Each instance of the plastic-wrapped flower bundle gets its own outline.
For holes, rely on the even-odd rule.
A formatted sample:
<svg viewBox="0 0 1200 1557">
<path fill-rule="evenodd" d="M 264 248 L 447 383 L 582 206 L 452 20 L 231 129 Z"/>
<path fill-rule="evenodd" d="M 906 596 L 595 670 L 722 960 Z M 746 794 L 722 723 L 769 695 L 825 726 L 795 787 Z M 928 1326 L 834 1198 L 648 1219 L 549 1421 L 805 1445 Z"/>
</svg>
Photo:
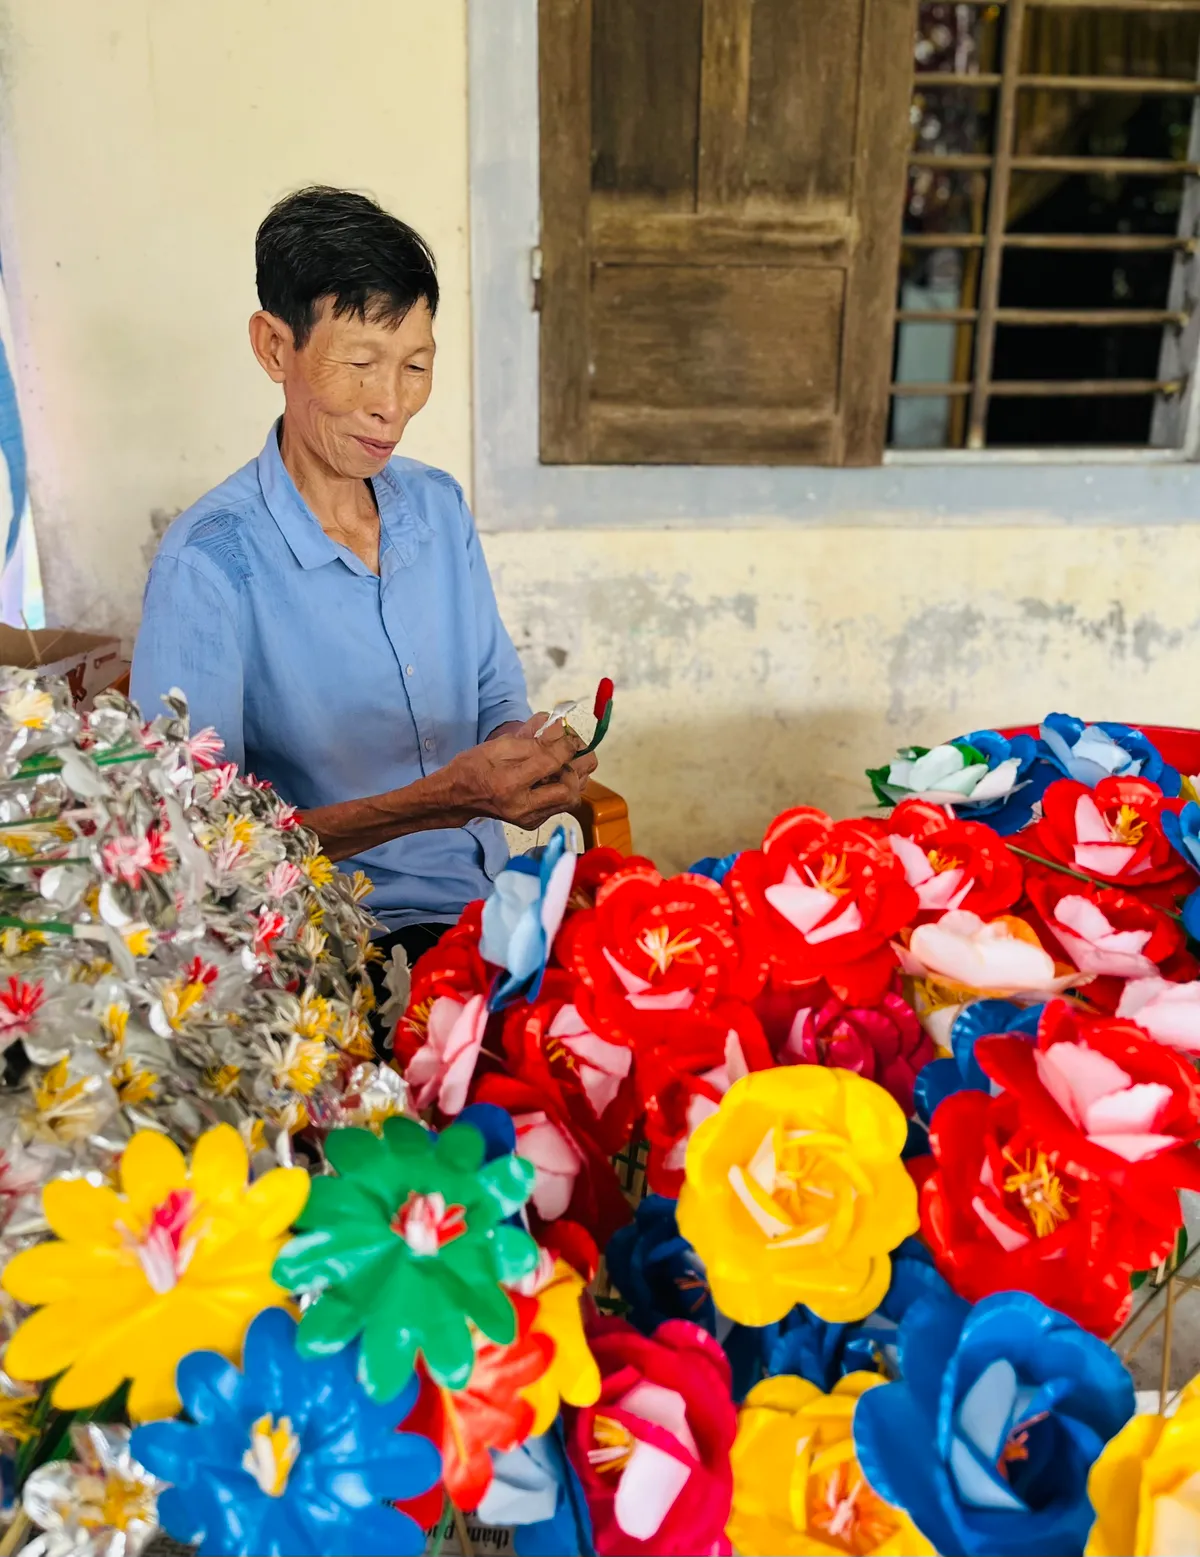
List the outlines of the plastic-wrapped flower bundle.
<svg viewBox="0 0 1200 1557">
<path fill-rule="evenodd" d="M 515 864 L 418 963 L 384 1063 L 366 1040 L 368 920 L 285 805 L 221 765 L 209 739 L 188 736 L 181 707 L 146 729 L 116 700 L 80 724 L 59 692 L 6 672 L 0 695 L 13 746 L 0 795 L 3 967 L 5 1352 L 0 1437 L 7 1473 L 38 1553 L 134 1557 L 157 1529 L 211 1553 L 413 1552 L 499 1526 L 523 1554 L 1039 1554 L 1200 1549 L 1194 1385 L 1174 1415 L 1136 1417 L 1132 1379 L 1110 1343 L 1140 1283 L 1165 1278 L 1178 1258 L 1182 1189 L 1200 1189 L 1200 980 L 1189 931 L 1200 877 L 1195 792 L 1141 731 L 1051 716 L 1039 736 L 977 731 L 871 775 L 891 814 L 839 821 L 800 806 L 772 822 L 761 845 L 667 879 L 647 860 L 552 846 Z"/>
</svg>

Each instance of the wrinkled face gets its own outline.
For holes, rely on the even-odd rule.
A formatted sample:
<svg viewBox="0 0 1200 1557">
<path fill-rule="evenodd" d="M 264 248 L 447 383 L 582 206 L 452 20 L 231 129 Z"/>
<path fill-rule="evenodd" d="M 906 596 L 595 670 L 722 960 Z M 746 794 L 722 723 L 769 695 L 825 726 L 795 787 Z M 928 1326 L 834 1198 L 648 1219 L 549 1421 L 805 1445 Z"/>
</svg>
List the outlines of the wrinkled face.
<svg viewBox="0 0 1200 1557">
<path fill-rule="evenodd" d="M 429 305 L 421 298 L 398 324 L 387 320 L 334 317 L 331 299 L 323 299 L 312 329 L 303 347 L 296 350 L 290 329 L 272 315 L 260 312 L 251 319 L 251 340 L 262 367 L 284 388 L 288 435 L 299 440 L 331 470 L 343 477 L 366 478 L 378 474 L 393 454 L 410 419 L 425 405 L 431 391 L 435 346 Z"/>
</svg>

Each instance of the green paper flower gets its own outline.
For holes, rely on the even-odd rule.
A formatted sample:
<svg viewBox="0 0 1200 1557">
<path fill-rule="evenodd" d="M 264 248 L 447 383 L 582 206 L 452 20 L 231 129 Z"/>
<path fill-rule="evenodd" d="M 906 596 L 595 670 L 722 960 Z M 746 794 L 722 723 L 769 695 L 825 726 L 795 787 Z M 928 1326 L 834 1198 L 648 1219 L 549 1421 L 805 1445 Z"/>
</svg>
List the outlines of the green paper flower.
<svg viewBox="0 0 1200 1557">
<path fill-rule="evenodd" d="M 413 1120 L 397 1117 L 385 1121 L 381 1138 L 363 1129 L 339 1129 L 327 1137 L 325 1154 L 340 1176 L 314 1178 L 308 1203 L 295 1224 L 303 1231 L 285 1246 L 274 1265 L 274 1280 L 291 1289 L 316 1292 L 297 1329 L 297 1350 L 302 1357 L 331 1356 L 362 1335 L 357 1376 L 370 1398 L 383 1403 L 397 1396 L 410 1378 L 419 1351 L 433 1380 L 453 1390 L 466 1386 L 476 1356 L 471 1325 L 503 1346 L 516 1339 L 516 1314 L 501 1284 L 516 1281 L 536 1267 L 538 1247 L 524 1229 L 506 1222 L 532 1193 L 534 1166 L 510 1153 L 484 1163 L 485 1139 L 472 1125 L 460 1123 L 435 1136 Z"/>
</svg>

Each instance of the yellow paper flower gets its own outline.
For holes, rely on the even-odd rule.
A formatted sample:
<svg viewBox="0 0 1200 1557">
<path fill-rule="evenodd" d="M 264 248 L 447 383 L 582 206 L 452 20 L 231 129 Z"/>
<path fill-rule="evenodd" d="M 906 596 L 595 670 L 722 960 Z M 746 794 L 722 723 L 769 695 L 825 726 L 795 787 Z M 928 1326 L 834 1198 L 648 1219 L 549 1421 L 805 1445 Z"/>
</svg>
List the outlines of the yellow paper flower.
<svg viewBox="0 0 1200 1557">
<path fill-rule="evenodd" d="M 864 1372 L 843 1376 L 827 1396 L 806 1380 L 786 1375 L 766 1379 L 752 1389 L 738 1415 L 738 1432 L 730 1459 L 734 1481 L 732 1513 L 725 1529 L 736 1551 L 746 1557 L 933 1557 L 934 1550 L 904 1512 L 878 1498 L 866 1483 L 854 1453 L 852 1421 L 856 1401 L 867 1390 L 886 1382 L 878 1375 Z"/>
<path fill-rule="evenodd" d="M 572 1267 L 561 1259 L 556 1261 L 552 1276 L 537 1292 L 538 1313 L 531 1329 L 551 1336 L 555 1347 L 554 1358 L 546 1372 L 521 1393 L 534 1408 L 536 1415 L 530 1436 L 540 1436 L 547 1431 L 558 1414 L 560 1400 L 576 1407 L 591 1405 L 600 1397 L 601 1383 L 599 1369 L 584 1334 L 580 1299 L 585 1283 Z"/>
<path fill-rule="evenodd" d="M 902 1110 L 881 1086 L 848 1071 L 805 1065 L 755 1072 L 733 1083 L 716 1112 L 694 1130 L 686 1153 L 686 1179 L 678 1202 L 678 1227 L 704 1263 L 715 1306 L 734 1322 L 758 1327 L 781 1320 L 796 1303 L 804 1303 L 826 1322 L 852 1322 L 868 1316 L 886 1295 L 891 1275 L 890 1251 L 919 1227 L 916 1190 L 899 1157 L 908 1131 Z"/>
<path fill-rule="evenodd" d="M 17 1254 L 3 1270 L 3 1287 L 20 1302 L 43 1306 L 20 1326 L 5 1352 L 4 1370 L 15 1379 L 42 1380 L 62 1372 L 53 1390 L 53 1404 L 66 1410 L 100 1403 L 130 1378 L 129 1412 L 137 1420 L 172 1415 L 179 1409 L 174 1370 L 181 1357 L 192 1350 L 214 1350 L 236 1361 L 248 1323 L 262 1308 L 286 1304 L 286 1292 L 271 1280 L 272 1264 L 308 1194 L 309 1178 L 303 1169 L 273 1169 L 247 1188 L 248 1155 L 236 1129 L 222 1124 L 199 1138 L 189 1166 L 175 1144 L 153 1130 L 136 1133 L 122 1155 L 119 1171 L 120 1192 L 79 1178 L 60 1178 L 47 1185 L 42 1198 L 46 1220 L 57 1238 Z"/>
<path fill-rule="evenodd" d="M 1105 1447 L 1089 1472 L 1088 1493 L 1097 1515 L 1085 1549 L 1087 1557 L 1151 1557 L 1165 1553 L 1200 1553 L 1200 1374 L 1184 1388 L 1174 1416 L 1136 1415 Z"/>
</svg>

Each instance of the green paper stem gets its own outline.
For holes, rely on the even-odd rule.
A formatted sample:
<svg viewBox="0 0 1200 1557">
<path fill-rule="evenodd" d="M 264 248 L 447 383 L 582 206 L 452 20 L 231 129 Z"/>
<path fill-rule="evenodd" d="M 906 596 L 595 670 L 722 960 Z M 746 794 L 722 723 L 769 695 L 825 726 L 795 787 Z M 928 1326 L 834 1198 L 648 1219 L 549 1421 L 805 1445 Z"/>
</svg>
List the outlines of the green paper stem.
<svg viewBox="0 0 1200 1557">
<path fill-rule="evenodd" d="M 74 935 L 74 926 L 69 922 L 48 920 L 39 922 L 26 920 L 10 915 L 0 915 L 0 929 L 12 928 L 32 932 L 56 933 L 70 935 Z"/>
<path fill-rule="evenodd" d="M 1011 852 L 1023 858 L 1040 864 L 1048 868 L 1090 885 L 1100 890 L 1122 890 L 1118 883 L 1102 881 L 1084 874 L 1058 862 L 1050 860 L 1009 843 Z M 1177 910 L 1163 909 L 1164 914 L 1178 921 L 1182 922 L 1182 914 Z"/>
<path fill-rule="evenodd" d="M 55 758 L 48 758 L 40 755 L 24 760 L 13 777 L 17 779 L 61 772 L 63 765 L 62 760 Z M 117 752 L 89 758 L 96 767 L 104 767 L 126 763 L 149 760 L 155 756 L 154 752 L 140 748 L 135 751 Z"/>
<path fill-rule="evenodd" d="M 1021 857 L 1040 864 L 1048 868 L 1101 889 L 1112 886 L 1114 884 L 1100 881 L 1063 864 L 1040 856 L 1009 843 L 1011 852 Z"/>
<path fill-rule="evenodd" d="M 613 700 L 610 698 L 598 723 L 592 739 L 576 756 L 582 756 L 594 752 L 606 735 L 610 724 L 613 708 Z"/>
</svg>

